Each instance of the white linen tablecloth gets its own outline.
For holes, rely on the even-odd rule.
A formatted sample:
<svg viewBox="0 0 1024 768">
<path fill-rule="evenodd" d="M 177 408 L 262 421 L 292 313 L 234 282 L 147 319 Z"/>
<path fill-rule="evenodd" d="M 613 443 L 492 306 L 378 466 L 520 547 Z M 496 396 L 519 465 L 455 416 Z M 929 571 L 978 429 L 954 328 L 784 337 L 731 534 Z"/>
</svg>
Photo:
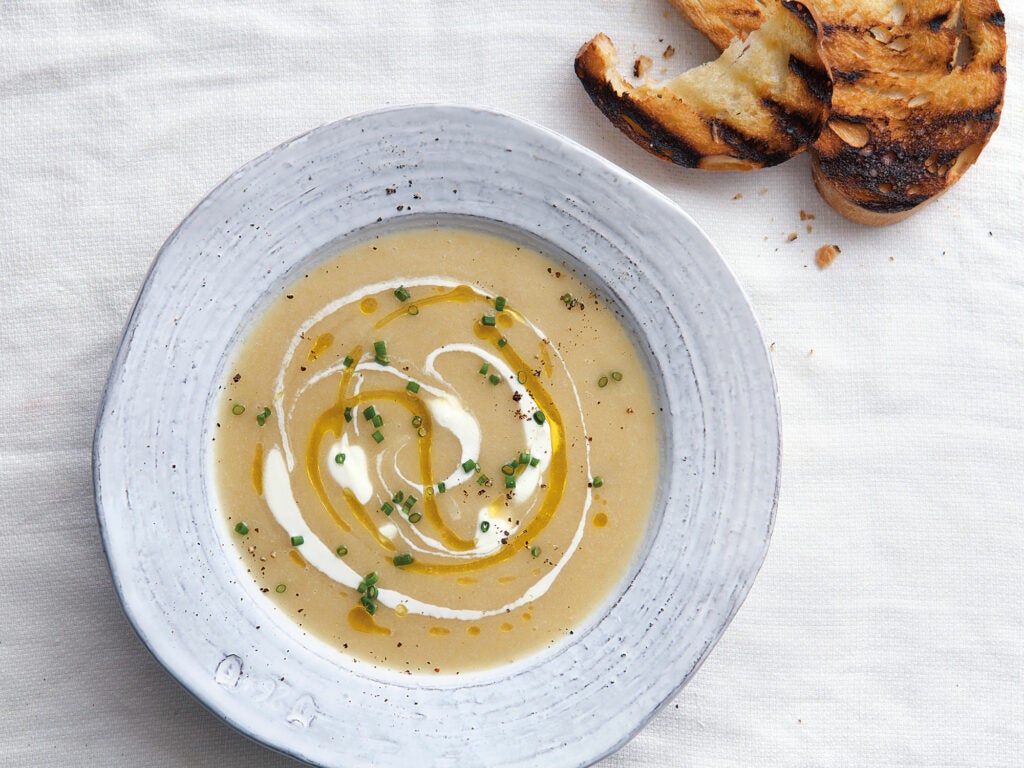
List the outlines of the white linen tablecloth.
<svg viewBox="0 0 1024 768">
<path fill-rule="evenodd" d="M 949 194 L 905 223 L 881 230 L 854 226 L 832 212 L 813 189 L 807 157 L 757 173 L 708 175 L 663 164 L 631 144 L 593 108 L 571 71 L 576 48 L 600 30 L 612 35 L 628 61 L 642 52 L 673 72 L 707 59 L 713 50 L 661 0 L 482 3 L 465 1 L 229 0 L 10 0 L 0 12 L 0 366 L 0 766 L 287 766 L 295 763 L 246 740 L 201 707 L 151 658 L 120 611 L 104 559 L 92 499 L 90 447 L 99 398 L 132 302 L 162 241 L 205 194 L 236 167 L 288 138 L 344 116 L 388 105 L 437 101 L 487 105 L 532 119 L 601 153 L 672 197 L 710 234 L 752 300 L 774 354 L 783 412 L 784 450 L 781 500 L 771 550 L 745 606 L 692 683 L 635 740 L 601 766 L 1018 766 L 1024 754 L 1024 565 L 1024 239 L 1021 234 L 1024 139 L 1020 105 L 1024 4 L 1007 0 L 1010 80 L 1002 125 L 979 162 Z M 815 248 L 839 243 L 842 255 L 825 271 L 814 266 Z M 668 44 L 679 52 L 670 62 L 660 56 Z"/>
</svg>

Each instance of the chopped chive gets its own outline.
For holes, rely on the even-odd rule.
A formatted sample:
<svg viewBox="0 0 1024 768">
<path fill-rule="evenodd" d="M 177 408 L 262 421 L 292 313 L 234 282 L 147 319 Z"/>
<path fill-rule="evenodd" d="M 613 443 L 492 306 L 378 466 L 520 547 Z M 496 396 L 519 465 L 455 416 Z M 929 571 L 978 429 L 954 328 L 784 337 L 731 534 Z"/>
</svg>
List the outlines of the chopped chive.
<svg viewBox="0 0 1024 768">
<path fill-rule="evenodd" d="M 376 414 L 374 406 L 372 405 L 363 410 L 362 414 L 367 421 L 371 421 Z"/>
<path fill-rule="evenodd" d="M 403 504 L 403 508 L 406 512 L 413 507 L 417 503 L 418 499 L 410 494 Z"/>
<path fill-rule="evenodd" d="M 346 356 L 343 361 L 343 364 L 345 368 L 351 367 L 355 361 L 351 356 Z"/>
<path fill-rule="evenodd" d="M 529 462 L 530 467 L 536 467 L 538 466 L 540 461 L 539 457 L 532 457 Z"/>
<path fill-rule="evenodd" d="M 497 343 L 498 347 L 502 347 L 506 346 L 508 342 L 506 337 L 501 337 L 498 341 Z"/>
<path fill-rule="evenodd" d="M 346 407 L 344 413 L 344 417 L 346 422 L 351 422 L 353 418 L 353 412 L 351 407 Z"/>
<path fill-rule="evenodd" d="M 506 489 L 514 489 L 516 486 L 516 479 L 514 475 L 510 475 L 505 477 L 505 485 Z"/>
<path fill-rule="evenodd" d="M 489 363 L 485 362 L 485 364 L 484 362 L 478 372 L 482 375 L 486 375 L 489 369 Z"/>
<path fill-rule="evenodd" d="M 250 530 L 247 524 L 243 521 L 237 524 L 234 529 L 236 533 L 244 536 L 248 534 Z"/>
<path fill-rule="evenodd" d="M 443 482 L 441 482 L 437 484 L 437 491 L 440 495 L 446 492 L 446 484 Z"/>
<path fill-rule="evenodd" d="M 263 411 L 256 416 L 256 420 L 259 426 L 261 427 L 265 425 L 267 419 L 271 414 L 271 409 L 268 407 L 264 407 Z"/>
<path fill-rule="evenodd" d="M 534 421 L 539 425 L 543 425 L 546 419 L 545 415 L 542 411 L 538 410 L 538 411 L 534 412 L 533 417 Z"/>
<path fill-rule="evenodd" d="M 399 288 L 394 291 L 394 295 L 401 301 L 403 302 L 407 301 L 410 297 L 410 292 L 403 287 L 405 286 L 399 286 Z"/>
<path fill-rule="evenodd" d="M 420 384 L 414 381 L 410 380 L 406 385 L 406 389 L 414 394 L 419 392 L 420 388 Z"/>
<path fill-rule="evenodd" d="M 339 545 L 336 550 L 336 554 L 340 557 L 345 557 L 348 553 L 348 548 L 343 545 Z"/>
<path fill-rule="evenodd" d="M 381 414 L 375 414 L 371 422 L 373 426 L 378 428 L 382 426 L 384 422 Z"/>
<path fill-rule="evenodd" d="M 607 386 L 609 380 L 607 376 L 602 375 L 597 382 L 599 388 L 603 388 Z"/>
<path fill-rule="evenodd" d="M 595 489 L 603 486 L 603 478 L 599 476 L 594 476 L 592 480 L 592 485 Z"/>
<path fill-rule="evenodd" d="M 517 376 L 517 381 L 521 384 L 525 384 L 527 379 L 527 375 L 525 371 L 518 371 Z"/>
<path fill-rule="evenodd" d="M 377 604 L 372 600 L 365 596 L 360 601 L 367 613 L 371 615 L 374 615 L 377 609 Z"/>
<path fill-rule="evenodd" d="M 244 405 L 239 403 L 237 403 L 232 407 L 231 412 L 235 415 L 240 415 L 244 413 L 246 409 Z"/>
<path fill-rule="evenodd" d="M 484 326 L 492 327 L 496 325 L 496 318 L 492 315 L 483 315 L 481 321 Z"/>
<path fill-rule="evenodd" d="M 466 472 L 472 472 L 477 466 L 476 461 L 472 459 L 468 459 L 462 463 L 462 469 Z"/>
<path fill-rule="evenodd" d="M 275 589 L 276 592 L 280 594 L 285 592 L 287 588 L 285 584 L 281 583 L 283 584 L 278 584 L 276 588 Z"/>
<path fill-rule="evenodd" d="M 490 481 L 488 476 L 485 474 L 481 474 L 477 480 L 479 485 L 485 485 Z"/>
<path fill-rule="evenodd" d="M 487 521 L 482 521 L 479 526 L 480 530 L 480 531 L 486 533 L 489 529 L 491 524 Z"/>
<path fill-rule="evenodd" d="M 372 433 L 371 437 L 375 440 L 376 443 L 380 443 L 384 441 L 384 436 L 380 430 L 376 430 L 376 431 Z"/>
<path fill-rule="evenodd" d="M 532 458 L 530 453 L 526 452 L 521 452 L 518 458 L 518 464 L 523 465 L 529 464 Z"/>
<path fill-rule="evenodd" d="M 393 557 L 393 564 L 399 567 L 411 564 L 414 560 L 414 556 L 408 553 L 404 553 Z"/>
<path fill-rule="evenodd" d="M 375 357 L 375 362 L 379 365 L 384 366 L 388 366 L 389 362 L 387 358 L 380 356 Z"/>
<path fill-rule="evenodd" d="M 530 550 L 530 553 L 534 558 L 538 557 L 541 553 L 541 549 L 539 546 L 535 546 Z"/>
<path fill-rule="evenodd" d="M 496 311 L 500 312 L 503 311 L 506 305 L 506 301 L 505 297 L 497 296 L 494 303 Z"/>
<path fill-rule="evenodd" d="M 369 572 L 364 578 L 364 582 L 367 586 L 376 584 L 379 580 L 379 575 L 375 572 Z"/>
<path fill-rule="evenodd" d="M 343 465 L 346 459 L 346 455 L 343 453 L 337 453 L 334 458 L 336 464 Z"/>
<path fill-rule="evenodd" d="M 492 385 L 498 385 L 501 380 L 499 376 L 495 374 L 491 374 L 489 377 L 489 380 Z"/>
<path fill-rule="evenodd" d="M 622 380 L 623 376 L 621 372 L 617 371 L 613 371 L 610 375 L 613 380 L 617 382 Z"/>
<path fill-rule="evenodd" d="M 390 516 L 394 510 L 394 506 L 390 503 L 384 502 L 380 508 L 382 512 L 383 512 L 385 516 Z"/>
<path fill-rule="evenodd" d="M 365 593 L 367 598 L 371 600 L 375 600 L 379 595 L 379 589 L 374 585 L 368 585 Z"/>
<path fill-rule="evenodd" d="M 419 416 L 414 416 L 412 419 L 412 426 L 417 428 L 422 425 L 422 418 Z"/>
<path fill-rule="evenodd" d="M 516 466 L 512 464 L 506 464 L 501 467 L 502 473 L 506 475 L 510 475 L 514 474 Z"/>
<path fill-rule="evenodd" d="M 291 545 L 296 547 L 301 546 L 304 542 L 304 537 L 300 535 L 295 535 L 290 538 Z"/>
<path fill-rule="evenodd" d="M 427 433 L 427 431 L 425 427 L 420 427 L 417 431 L 418 436 L 421 437 L 425 437 Z"/>
<path fill-rule="evenodd" d="M 422 518 L 422 514 L 418 512 L 413 512 L 407 518 L 410 523 L 414 524 L 419 522 Z"/>
<path fill-rule="evenodd" d="M 375 354 L 375 356 L 379 357 L 386 358 L 387 352 L 386 343 L 383 341 L 375 341 L 373 345 Z"/>
<path fill-rule="evenodd" d="M 404 492 L 400 490 L 393 495 L 392 501 L 396 503 L 401 503 L 404 498 Z"/>
</svg>

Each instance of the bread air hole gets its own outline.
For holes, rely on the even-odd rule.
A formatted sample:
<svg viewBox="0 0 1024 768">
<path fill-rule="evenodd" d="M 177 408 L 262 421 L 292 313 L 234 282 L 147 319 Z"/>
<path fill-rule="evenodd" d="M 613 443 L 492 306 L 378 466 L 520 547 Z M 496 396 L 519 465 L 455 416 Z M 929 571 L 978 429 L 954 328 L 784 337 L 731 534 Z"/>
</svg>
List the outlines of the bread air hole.
<svg viewBox="0 0 1024 768">
<path fill-rule="evenodd" d="M 953 56 L 949 66 L 951 70 L 963 68 L 969 65 L 974 58 L 975 52 L 975 47 L 969 35 L 961 31 L 958 37 Z"/>
</svg>

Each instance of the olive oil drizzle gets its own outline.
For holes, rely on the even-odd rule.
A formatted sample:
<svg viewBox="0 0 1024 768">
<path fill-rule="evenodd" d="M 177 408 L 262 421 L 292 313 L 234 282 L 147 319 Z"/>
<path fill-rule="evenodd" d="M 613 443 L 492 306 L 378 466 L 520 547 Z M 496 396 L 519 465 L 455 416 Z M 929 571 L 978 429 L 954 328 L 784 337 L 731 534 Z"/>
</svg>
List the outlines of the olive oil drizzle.
<svg viewBox="0 0 1024 768">
<path fill-rule="evenodd" d="M 320 463 L 320 448 L 328 433 L 339 439 L 346 429 L 345 412 L 349 407 L 354 414 L 362 404 L 389 402 L 406 409 L 410 415 L 419 417 L 426 434 L 418 439 L 420 479 L 423 487 L 432 492 L 424 492 L 424 517 L 450 552 L 464 552 L 474 549 L 475 541 L 460 536 L 447 525 L 440 513 L 436 497 L 431 453 L 433 425 L 430 413 L 420 400 L 405 390 L 376 389 L 349 394 L 357 362 L 343 371 L 336 402 L 315 419 L 306 447 L 305 460 L 307 475 L 322 505 L 343 530 L 350 531 L 351 527 L 334 507 L 324 485 Z M 568 477 L 564 419 L 553 398 L 536 376 L 529 375 L 522 384 L 545 416 L 551 435 L 551 454 L 545 492 L 534 519 L 514 535 L 497 551 L 485 557 L 451 563 L 416 560 L 402 570 L 434 575 L 474 572 L 499 564 L 521 551 L 528 552 L 530 544 L 550 523 L 564 495 Z M 474 327 L 476 337 L 489 343 L 514 371 L 530 371 L 530 367 L 507 340 L 502 329 L 478 321 Z M 374 538 L 386 552 L 395 552 L 395 544 L 382 533 L 365 507 L 347 488 L 342 494 L 351 514 Z M 450 302 L 467 303 L 474 300 L 486 300 L 486 296 L 467 285 L 460 285 L 448 291 L 415 299 L 416 306 L 421 307 Z M 404 305 L 374 323 L 378 329 L 401 317 L 409 316 Z M 502 313 L 520 322 L 526 322 L 521 314 L 507 306 Z M 542 340 L 541 350 L 550 377 L 550 354 Z M 348 355 L 355 361 L 361 360 L 362 348 L 356 345 Z"/>
</svg>

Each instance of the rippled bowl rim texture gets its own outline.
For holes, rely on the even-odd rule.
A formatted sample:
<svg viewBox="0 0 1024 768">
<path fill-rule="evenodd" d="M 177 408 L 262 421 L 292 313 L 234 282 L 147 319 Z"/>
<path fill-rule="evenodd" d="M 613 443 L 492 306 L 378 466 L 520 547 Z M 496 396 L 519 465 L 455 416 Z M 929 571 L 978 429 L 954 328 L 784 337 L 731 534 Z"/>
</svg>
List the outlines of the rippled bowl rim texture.
<svg viewBox="0 0 1024 768">
<path fill-rule="evenodd" d="M 260 156 L 228 178 L 194 209 L 162 247 L 143 286 L 113 364 L 95 435 L 94 470 L 98 516 L 115 586 L 134 629 L 161 664 L 208 708 L 249 737 L 298 759 L 322 766 L 393 766 L 411 758 L 419 766 L 587 766 L 622 746 L 690 679 L 739 608 L 766 554 L 776 507 L 780 450 L 778 403 L 770 360 L 747 299 L 714 247 L 689 217 L 663 195 L 586 149 L 535 124 L 487 109 L 439 105 L 398 108 L 363 114 L 315 129 Z M 272 606 L 240 568 L 208 484 L 213 408 L 229 356 L 253 314 L 309 260 L 360 232 L 461 219 L 488 223 L 569 254 L 613 303 L 624 308 L 652 367 L 665 411 L 660 499 L 642 554 L 618 591 L 567 641 L 513 665 L 466 675 L 406 676 L 349 659 L 307 635 Z"/>
</svg>

